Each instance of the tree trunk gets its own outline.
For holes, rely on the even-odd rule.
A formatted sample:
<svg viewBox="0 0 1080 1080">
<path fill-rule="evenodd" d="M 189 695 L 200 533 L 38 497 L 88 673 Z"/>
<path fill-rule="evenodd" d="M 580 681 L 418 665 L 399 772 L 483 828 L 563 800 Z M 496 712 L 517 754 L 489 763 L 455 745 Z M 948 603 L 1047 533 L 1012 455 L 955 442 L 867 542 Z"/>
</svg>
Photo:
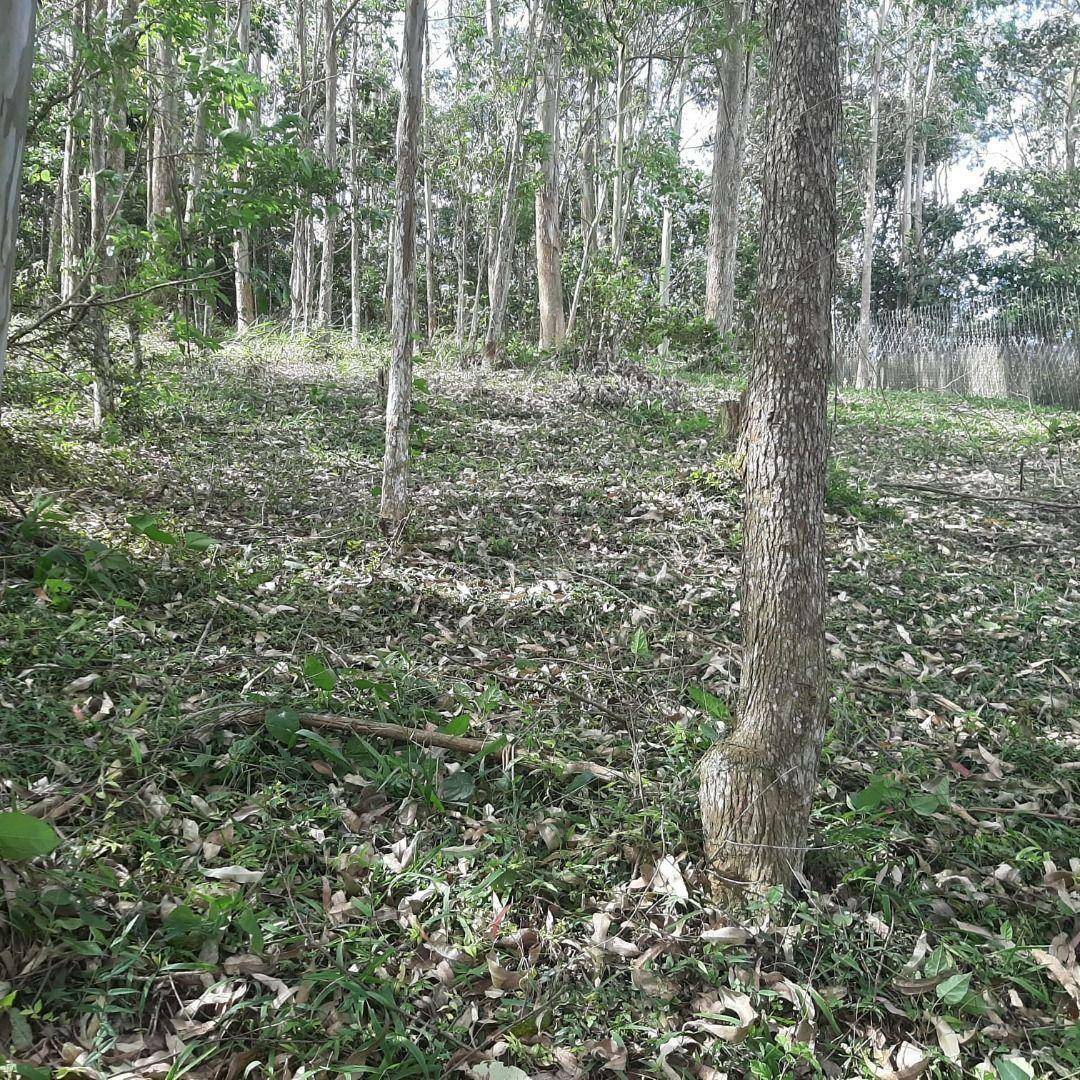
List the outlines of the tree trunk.
<svg viewBox="0 0 1080 1080">
<path fill-rule="evenodd" d="M 337 89 L 338 63 L 333 0 L 324 0 L 323 10 L 325 61 L 324 69 L 325 89 L 325 102 L 323 144 L 323 162 L 328 170 L 336 169 L 337 155 Z M 320 282 L 318 323 L 321 328 L 330 328 L 333 318 L 334 252 L 336 239 L 337 207 L 333 197 L 326 197 L 324 208 L 324 222 Z"/>
<path fill-rule="evenodd" d="M 627 72 L 626 57 L 627 47 L 625 42 L 620 40 L 617 44 L 615 76 L 615 106 L 611 238 L 613 261 L 617 263 L 620 258 L 625 226 L 624 216 L 625 154 L 627 114 L 630 85 L 630 76 Z"/>
<path fill-rule="evenodd" d="M 30 82 L 33 61 L 36 0 L 0 0 L 0 20 L 6 28 L 0 38 L 0 401 L 2 401 L 3 378 L 5 369 L 17 232 L 21 169 L 27 119 Z"/>
<path fill-rule="evenodd" d="M 872 267 L 876 210 L 876 192 L 880 113 L 880 100 L 883 60 L 884 30 L 892 0 L 881 0 L 877 17 L 871 76 L 871 95 L 869 105 L 869 133 L 865 187 L 858 338 L 858 357 L 856 379 L 856 388 L 866 388 L 872 385 L 873 377 L 870 360 L 871 303 Z"/>
<path fill-rule="evenodd" d="M 539 167 L 540 175 L 535 195 L 536 258 L 539 316 L 539 346 L 541 350 L 560 347 L 565 341 L 566 330 L 561 259 L 561 237 L 559 207 L 558 145 L 558 106 L 561 50 L 551 8 L 551 0 L 546 0 L 541 9 L 544 61 L 539 81 L 538 124 L 545 140 Z"/>
<path fill-rule="evenodd" d="M 352 41 L 349 87 L 349 133 L 350 229 L 350 316 L 351 340 L 354 347 L 359 345 L 362 326 L 362 243 L 360 207 L 361 203 L 360 170 L 360 90 L 359 67 L 360 34 L 355 28 Z"/>
<path fill-rule="evenodd" d="M 837 0 L 770 0 L 765 32 L 770 54 L 762 213 L 762 241 L 756 333 L 746 418 L 745 503 L 742 606 L 744 627 L 740 706 L 733 728 L 702 760 L 700 799 L 710 880 L 719 899 L 791 884 L 801 873 L 827 709 L 824 633 L 825 584 L 823 551 L 827 381 L 830 347 L 830 316 L 836 229 L 836 157 L 839 104 Z"/>
<path fill-rule="evenodd" d="M 423 46 L 426 24 L 426 0 L 406 0 L 403 40 L 402 76 L 403 88 L 397 134 L 394 233 L 394 288 L 392 306 L 392 352 L 387 389 L 386 434 L 379 522 L 385 532 L 394 532 L 403 524 L 408 508 L 408 466 L 412 373 L 412 327 L 415 302 L 416 186 L 421 121 Z"/>
<path fill-rule="evenodd" d="M 743 150 L 747 117 L 749 71 L 745 41 L 745 11 L 741 0 L 735 0 L 727 8 L 729 40 L 719 65 L 719 94 L 713 155 L 709 228 L 707 246 L 706 317 L 725 333 L 730 331 L 733 323 L 740 198 L 743 168 Z"/>
<path fill-rule="evenodd" d="M 661 228 L 661 245 L 659 269 L 659 300 L 662 307 L 670 306 L 671 298 L 671 280 L 673 213 L 669 198 L 664 203 Z M 672 139 L 677 161 L 681 155 L 682 121 L 685 101 L 686 75 L 672 72 L 678 75 L 677 101 L 672 121 Z M 669 340 L 665 337 L 660 346 L 660 356 L 666 356 L 669 349 Z"/>
<path fill-rule="evenodd" d="M 237 332 L 242 334 L 254 325 L 257 317 L 255 298 L 251 275 L 251 245 L 250 230 L 241 227 L 236 233 L 234 244 L 234 274 Z M 239 27 L 238 40 L 239 58 L 244 70 L 249 72 L 251 64 L 250 29 L 251 5 L 250 0 L 239 0 Z M 236 116 L 236 125 L 243 133 L 249 130 L 248 117 L 242 113 Z"/>
<path fill-rule="evenodd" d="M 294 332 L 306 331 L 308 327 L 309 313 L 312 232 L 310 214 L 297 209 L 294 219 L 290 276 L 291 324 Z M 306 122 L 302 127 L 304 145 L 310 145 L 308 135 L 311 113 L 308 63 L 307 0 L 299 0 L 296 19 L 296 45 L 300 92 L 299 97 L 299 112 Z"/>
<path fill-rule="evenodd" d="M 155 44 L 155 76 L 160 81 L 152 137 L 152 164 L 150 210 L 152 217 L 163 218 L 173 215 L 177 207 L 177 156 L 179 140 L 179 115 L 178 92 L 179 81 L 173 43 L 163 37 L 158 37 Z"/>
<path fill-rule="evenodd" d="M 109 110 L 103 71 L 94 72 L 89 84 L 90 218 L 90 279 L 92 292 L 95 296 L 104 291 L 109 283 L 108 267 L 112 260 L 108 252 L 106 235 L 108 215 L 107 180 L 107 155 L 110 136 L 108 129 Z M 91 340 L 91 369 L 93 378 L 91 389 L 93 427 L 98 428 L 115 412 L 115 391 L 109 345 L 108 329 L 100 307 L 91 307 L 87 315 Z M 103 40 L 108 40 L 106 0 L 93 0 L 88 27 L 91 35 Z"/>
<path fill-rule="evenodd" d="M 434 338 L 437 330 L 437 287 L 435 257 L 435 240 L 431 185 L 431 171 L 429 157 L 432 151 L 429 133 L 425 137 L 425 143 L 422 167 L 423 174 L 424 229 L 425 274 L 426 296 L 425 308 L 426 318 L 426 341 L 429 347 Z M 425 91 L 424 98 L 425 116 L 430 111 L 429 94 L 431 61 L 429 36 L 425 31 Z"/>
<path fill-rule="evenodd" d="M 902 288 L 903 306 L 908 308 L 912 306 L 914 287 L 912 261 L 913 190 L 915 126 L 916 115 L 915 102 L 916 34 L 917 18 L 912 9 L 908 14 L 908 23 L 906 36 L 903 99 L 904 116 L 903 169 L 899 205 L 899 265 Z"/>
</svg>

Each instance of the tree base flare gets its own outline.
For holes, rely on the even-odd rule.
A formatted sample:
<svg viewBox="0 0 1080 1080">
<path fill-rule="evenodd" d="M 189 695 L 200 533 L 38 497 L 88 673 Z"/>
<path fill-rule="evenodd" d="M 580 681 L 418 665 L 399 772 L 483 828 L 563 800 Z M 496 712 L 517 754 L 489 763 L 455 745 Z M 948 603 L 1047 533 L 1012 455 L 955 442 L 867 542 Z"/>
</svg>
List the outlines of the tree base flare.
<svg viewBox="0 0 1080 1080">
<path fill-rule="evenodd" d="M 808 809 L 800 792 L 805 791 L 804 780 L 789 768 L 786 773 L 778 773 L 767 752 L 750 748 L 730 739 L 717 743 L 707 752 L 699 767 L 701 816 L 704 832 L 707 877 L 713 897 L 725 903 L 761 895 L 774 886 L 789 887 L 801 875 L 805 846 L 805 822 Z"/>
</svg>

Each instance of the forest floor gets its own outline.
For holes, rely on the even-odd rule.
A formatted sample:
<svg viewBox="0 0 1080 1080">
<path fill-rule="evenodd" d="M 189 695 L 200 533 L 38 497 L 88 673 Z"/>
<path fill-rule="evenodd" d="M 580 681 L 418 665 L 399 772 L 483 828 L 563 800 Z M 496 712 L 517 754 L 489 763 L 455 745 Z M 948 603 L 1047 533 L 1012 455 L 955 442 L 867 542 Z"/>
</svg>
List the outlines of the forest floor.
<svg viewBox="0 0 1080 1080">
<path fill-rule="evenodd" d="M 162 355 L 118 422 L 94 435 L 58 385 L 15 371 L 1 439 L 0 680 L 5 805 L 52 819 L 64 842 L 48 859 L 2 869 L 0 1041 L 31 1077 L 67 1065 L 71 1076 L 438 1076 L 454 1068 L 474 1077 L 629 1075 L 736 1077 L 1076 1076 L 1080 1070 L 1080 854 L 1077 789 L 1080 784 L 1080 424 L 1075 414 L 903 394 L 844 396 L 832 406 L 834 462 L 829 483 L 831 716 L 804 890 L 736 914 L 712 908 L 701 878 L 693 765 L 726 720 L 738 683 L 739 484 L 716 419 L 728 389 L 708 376 L 622 387 L 540 368 L 478 375 L 432 360 L 418 365 L 413 518 L 396 546 L 375 528 L 383 426 L 374 373 L 383 351 L 261 337 L 192 363 Z M 473 759 L 305 726 L 303 714 L 331 712 L 514 744 Z M 234 718 L 239 704 L 275 710 L 256 727 Z"/>
</svg>

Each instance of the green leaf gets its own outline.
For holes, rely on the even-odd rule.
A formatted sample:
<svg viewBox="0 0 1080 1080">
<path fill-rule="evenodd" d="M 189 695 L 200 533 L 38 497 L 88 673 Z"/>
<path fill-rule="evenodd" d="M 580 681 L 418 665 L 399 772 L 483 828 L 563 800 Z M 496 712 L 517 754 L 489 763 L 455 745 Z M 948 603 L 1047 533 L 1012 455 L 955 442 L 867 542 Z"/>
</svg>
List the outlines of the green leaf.
<svg viewBox="0 0 1080 1080">
<path fill-rule="evenodd" d="M 133 530 L 156 542 L 171 546 L 177 544 L 177 536 L 159 527 L 157 515 L 149 513 L 128 516 L 128 523 Z"/>
<path fill-rule="evenodd" d="M 944 1003 L 948 1005 L 959 1005 L 969 993 L 972 977 L 970 973 L 957 973 L 944 981 L 936 987 L 936 995 Z"/>
<path fill-rule="evenodd" d="M 651 659 L 652 655 L 644 629 L 638 626 L 634 631 L 630 641 L 630 649 L 633 655 L 641 659 L 647 660 Z"/>
<path fill-rule="evenodd" d="M 908 802 L 910 809 L 923 816 L 929 816 L 937 812 L 942 806 L 940 799 L 936 794 L 918 794 L 909 797 Z"/>
<path fill-rule="evenodd" d="M 688 688 L 688 694 L 695 703 L 712 718 L 727 722 L 730 718 L 730 710 L 725 702 L 703 688 L 695 687 Z"/>
<path fill-rule="evenodd" d="M 305 658 L 303 666 L 303 674 L 318 688 L 328 692 L 334 689 L 338 681 L 336 673 L 331 669 L 317 656 L 310 655 Z"/>
<path fill-rule="evenodd" d="M 928 978 L 933 978 L 952 968 L 952 958 L 944 946 L 939 945 L 930 955 L 924 964 L 923 971 Z"/>
<path fill-rule="evenodd" d="M 994 1063 L 996 1072 L 999 1080 L 1031 1080 L 1033 1073 L 1025 1069 L 1015 1061 L 1007 1057 L 1002 1056 L 995 1059 Z"/>
<path fill-rule="evenodd" d="M 37 818 L 23 813 L 11 811 L 0 813 L 0 859 L 11 861 L 23 861 L 51 853 L 60 843 L 60 837 L 49 824 Z"/>
<path fill-rule="evenodd" d="M 13 1051 L 20 1053 L 27 1051 L 34 1043 L 33 1037 L 29 1022 L 23 1013 L 16 1009 L 8 1009 L 7 1016 L 10 1027 L 10 1046 Z"/>
<path fill-rule="evenodd" d="M 472 775 L 463 769 L 447 774 L 443 781 L 441 794 L 444 801 L 451 803 L 464 803 L 470 801 L 475 789 L 475 781 Z"/>
<path fill-rule="evenodd" d="M 187 548 L 198 551 L 204 551 L 219 545 L 219 541 L 200 531 L 189 531 L 184 534 L 184 543 Z"/>
<path fill-rule="evenodd" d="M 439 729 L 440 733 L 452 736 L 462 736 L 466 734 L 470 725 L 469 717 L 465 714 L 451 719 Z"/>
<path fill-rule="evenodd" d="M 267 713 L 265 719 L 265 725 L 268 732 L 273 738 L 290 748 L 295 746 L 300 728 L 300 722 L 299 715 L 292 709 L 279 709 Z"/>
<path fill-rule="evenodd" d="M 874 777 L 868 785 L 859 792 L 848 797 L 848 804 L 852 810 L 861 811 L 869 811 L 877 809 L 884 803 L 893 799 L 897 793 L 896 787 L 889 777 L 882 775 Z"/>
</svg>

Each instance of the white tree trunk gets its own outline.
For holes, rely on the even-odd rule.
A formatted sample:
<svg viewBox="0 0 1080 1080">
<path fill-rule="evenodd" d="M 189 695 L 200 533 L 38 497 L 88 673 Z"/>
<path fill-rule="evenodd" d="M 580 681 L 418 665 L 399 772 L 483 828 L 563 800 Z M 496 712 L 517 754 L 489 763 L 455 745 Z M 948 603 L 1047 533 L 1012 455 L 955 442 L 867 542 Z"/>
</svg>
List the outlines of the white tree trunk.
<svg viewBox="0 0 1080 1080">
<path fill-rule="evenodd" d="M 325 55 L 324 62 L 325 99 L 323 142 L 323 163 L 329 170 L 335 169 L 337 162 L 337 89 L 338 63 L 333 0 L 324 0 L 323 10 Z M 334 252 L 336 239 L 337 207 L 333 197 L 325 199 L 322 255 L 321 262 L 318 323 L 323 328 L 330 328 L 333 318 Z"/>
<path fill-rule="evenodd" d="M 386 430 L 382 489 L 379 516 L 383 531 L 396 532 L 404 522 L 408 509 L 408 468 L 412 373 L 412 329 L 415 301 L 416 187 L 421 121 L 423 46 L 426 22 L 426 0 L 406 0 L 402 56 L 402 93 L 397 134 L 396 199 L 393 232 L 395 253 L 392 310 L 392 352 L 387 389 Z"/>
<path fill-rule="evenodd" d="M 18 220 L 21 170 L 28 108 L 30 80 L 33 61 L 36 0 L 0 0 L 0 24 L 5 28 L 0 40 L 0 401 L 2 401 L 3 377 L 5 369 Z"/>
<path fill-rule="evenodd" d="M 558 114 L 561 48 L 557 36 L 559 32 L 554 24 L 550 0 L 546 0 L 541 11 L 544 61 L 539 79 L 538 124 L 546 139 L 539 167 L 540 174 L 535 196 L 535 230 L 539 323 L 539 348 L 546 349 L 556 348 L 564 344 L 566 333 L 561 256 L 561 238 L 559 202 Z"/>
<path fill-rule="evenodd" d="M 880 103 L 883 59 L 884 31 L 892 0 L 881 0 L 877 15 L 875 41 L 872 59 L 871 94 L 869 105 L 869 133 L 864 198 L 863 236 L 860 282 L 860 297 L 856 388 L 867 388 L 873 384 L 870 354 L 872 268 L 876 211 L 876 194 L 880 115 Z"/>
<path fill-rule="evenodd" d="M 732 329 L 734 307 L 740 199 L 743 169 L 743 152 L 748 113 L 749 87 L 749 72 L 745 42 L 745 11 L 741 0 L 735 0 L 726 8 L 729 40 L 720 61 L 718 75 L 719 91 L 713 155 L 707 261 L 705 314 L 725 334 Z"/>
</svg>

